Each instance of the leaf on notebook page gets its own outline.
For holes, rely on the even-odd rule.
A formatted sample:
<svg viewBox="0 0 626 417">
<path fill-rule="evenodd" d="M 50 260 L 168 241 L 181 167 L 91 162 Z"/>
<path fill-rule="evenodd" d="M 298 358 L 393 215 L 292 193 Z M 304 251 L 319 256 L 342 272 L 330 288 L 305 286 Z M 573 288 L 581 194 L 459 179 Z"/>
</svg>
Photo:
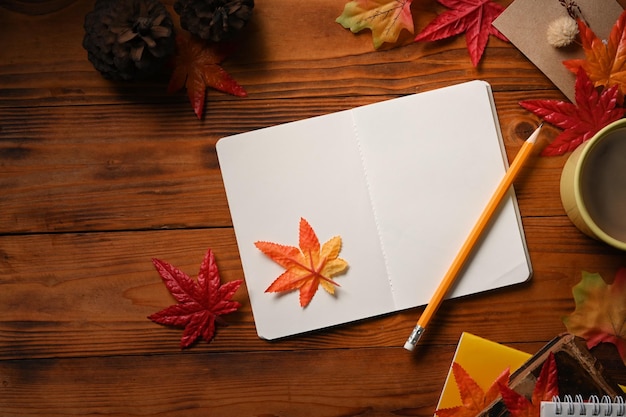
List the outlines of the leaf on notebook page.
<svg viewBox="0 0 626 417">
<path fill-rule="evenodd" d="M 562 155 L 577 148 L 581 144 L 589 139 L 601 129 L 610 123 L 624 117 L 624 108 L 620 107 L 620 103 L 618 99 L 619 93 L 617 86 L 611 87 L 600 92 L 595 88 L 584 70 L 579 69 L 575 86 L 575 95 L 576 105 L 568 102 L 555 100 L 528 100 L 520 102 L 521 106 L 535 114 L 547 122 L 564 129 L 541 153 L 545 156 L 555 156 Z"/>
<path fill-rule="evenodd" d="M 612 284 L 607 284 L 599 274 L 583 272 L 581 280 L 572 290 L 576 307 L 574 312 L 567 316 L 563 320 L 568 332 L 586 339 L 588 348 L 592 348 L 602 342 L 611 343 L 615 345 L 625 365 L 626 365 L 626 268 L 620 268 Z"/>
<path fill-rule="evenodd" d="M 235 280 L 222 284 L 213 253 L 210 248 L 204 257 L 196 282 L 179 269 L 164 261 L 157 259 L 153 259 L 153 263 L 167 288 L 178 303 L 151 315 L 147 318 L 160 324 L 185 328 L 180 344 L 181 348 L 187 348 L 199 338 L 209 342 L 214 338 L 216 321 L 224 325 L 225 323 L 221 316 L 235 311 L 240 307 L 240 303 L 231 299 L 242 283 L 242 280 Z"/>
<path fill-rule="evenodd" d="M 336 283 L 330 278 L 346 271 L 348 266 L 346 261 L 338 257 L 342 243 L 341 236 L 334 236 L 321 246 L 316 234 L 310 225 L 305 219 L 301 218 L 299 228 L 299 247 L 281 245 L 276 243 L 261 241 L 255 242 L 255 246 L 285 270 L 266 290 L 266 292 L 284 292 L 299 289 L 300 297 L 300 305 L 305 308 L 312 299 L 320 285 L 330 294 L 334 294 Z"/>
<path fill-rule="evenodd" d="M 605 87 L 618 86 L 622 95 L 626 94 L 626 10 L 620 16 L 612 29 L 608 39 L 606 42 L 596 36 L 592 30 L 583 22 L 579 20 L 578 23 L 580 36 L 585 54 L 585 59 L 581 59 L 567 60 L 562 63 L 572 72 L 577 73 L 580 68 L 584 69 L 593 83 L 597 87 L 603 86 Z"/>
<path fill-rule="evenodd" d="M 355 33 L 367 28 L 371 30 L 374 46 L 377 50 L 384 42 L 391 43 L 396 42 L 402 30 L 406 29 L 412 34 L 414 30 L 413 20 L 410 7 L 412 0 L 352 0 L 345 5 L 343 12 L 335 21 Z"/>
<path fill-rule="evenodd" d="M 173 93 L 185 87 L 191 104 L 198 119 L 202 119 L 205 100 L 206 88 L 210 87 L 220 91 L 241 97 L 246 97 L 248 93 L 219 65 L 230 53 L 231 46 L 220 43 L 210 43 L 193 36 L 179 34 L 176 38 L 176 54 L 173 60 L 174 68 L 169 81 L 168 92 Z"/>
<path fill-rule="evenodd" d="M 438 16 L 432 21 L 416 36 L 415 41 L 436 41 L 465 33 L 467 46 L 473 66 L 477 66 L 487 45 L 489 35 L 493 35 L 504 41 L 509 42 L 507 38 L 491 24 L 504 11 L 504 7 L 490 0 L 438 0 L 438 2 L 449 9 Z"/>
<path fill-rule="evenodd" d="M 458 387 L 462 402 L 460 406 L 436 410 L 435 414 L 440 417 L 474 417 L 500 395 L 499 384 L 508 384 L 509 376 L 509 369 L 504 370 L 487 390 L 488 391 L 484 391 L 459 363 L 453 361 L 452 369 L 455 380 Z"/>
<path fill-rule="evenodd" d="M 559 394 L 558 387 L 558 376 L 556 362 L 552 351 L 542 366 L 539 377 L 538 377 L 530 400 L 502 383 L 500 386 L 500 393 L 505 404 L 512 417 L 536 417 L 540 415 L 540 411 L 541 401 L 550 401 Z"/>
</svg>

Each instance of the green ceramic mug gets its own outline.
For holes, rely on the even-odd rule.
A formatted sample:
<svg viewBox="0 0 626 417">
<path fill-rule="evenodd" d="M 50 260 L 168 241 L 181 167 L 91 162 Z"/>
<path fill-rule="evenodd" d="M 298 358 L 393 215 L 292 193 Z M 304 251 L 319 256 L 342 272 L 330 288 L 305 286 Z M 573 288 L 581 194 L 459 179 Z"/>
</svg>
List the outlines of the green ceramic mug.
<svg viewBox="0 0 626 417">
<path fill-rule="evenodd" d="M 588 141 L 577 148 L 569 157 L 563 169 L 560 185 L 561 201 L 571 221 L 585 234 L 622 250 L 626 250 L 626 118 L 612 123 L 601 130 Z"/>
</svg>

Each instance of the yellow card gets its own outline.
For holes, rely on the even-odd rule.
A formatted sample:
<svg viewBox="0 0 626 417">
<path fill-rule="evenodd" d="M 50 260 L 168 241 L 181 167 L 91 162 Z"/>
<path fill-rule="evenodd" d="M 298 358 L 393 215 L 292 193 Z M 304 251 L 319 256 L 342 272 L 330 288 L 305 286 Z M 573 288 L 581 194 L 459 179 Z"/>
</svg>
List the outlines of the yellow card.
<svg viewBox="0 0 626 417">
<path fill-rule="evenodd" d="M 487 390 L 504 370 L 509 367 L 511 374 L 524 364 L 532 355 L 474 335 L 464 332 L 460 338 L 453 361 L 461 365 L 483 390 Z M 463 405 L 454 376 L 450 367 L 439 402 L 436 409 L 448 408 Z"/>
</svg>

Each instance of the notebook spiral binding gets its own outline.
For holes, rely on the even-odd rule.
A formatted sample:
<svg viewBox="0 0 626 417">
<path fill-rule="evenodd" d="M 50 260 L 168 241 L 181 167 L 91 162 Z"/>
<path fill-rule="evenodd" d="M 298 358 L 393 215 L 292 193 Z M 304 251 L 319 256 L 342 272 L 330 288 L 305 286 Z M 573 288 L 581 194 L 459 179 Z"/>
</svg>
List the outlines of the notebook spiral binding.
<svg viewBox="0 0 626 417">
<path fill-rule="evenodd" d="M 585 416 L 616 417 L 624 417 L 626 413 L 626 407 L 623 397 L 617 396 L 613 399 L 609 395 L 604 395 L 601 399 L 595 395 L 590 396 L 586 403 L 581 395 L 575 395 L 572 399 L 572 395 L 565 395 L 562 400 L 558 397 L 553 397 L 552 401 L 555 405 L 554 411 L 556 415 L 563 416 Z"/>
</svg>

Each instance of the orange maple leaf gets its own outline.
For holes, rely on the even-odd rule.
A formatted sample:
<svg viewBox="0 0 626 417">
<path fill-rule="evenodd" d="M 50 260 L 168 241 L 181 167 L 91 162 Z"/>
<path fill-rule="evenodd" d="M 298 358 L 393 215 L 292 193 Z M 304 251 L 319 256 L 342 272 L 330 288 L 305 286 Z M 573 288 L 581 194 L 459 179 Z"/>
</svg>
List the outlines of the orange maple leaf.
<svg viewBox="0 0 626 417">
<path fill-rule="evenodd" d="M 550 401 L 559 394 L 558 385 L 558 378 L 556 362 L 552 351 L 542 366 L 539 377 L 537 379 L 531 398 L 529 399 L 513 390 L 509 387 L 503 384 L 500 385 L 500 391 L 504 402 L 512 417 L 538 417 L 540 414 L 541 401 Z"/>
<path fill-rule="evenodd" d="M 490 404 L 498 397 L 500 392 L 499 388 L 500 384 L 507 385 L 510 372 L 508 368 L 503 371 L 485 393 L 482 389 L 470 375 L 457 362 L 453 362 L 452 367 L 453 374 L 460 393 L 463 405 L 454 407 L 436 410 L 435 413 L 440 417 L 474 417 Z"/>
<path fill-rule="evenodd" d="M 187 35 L 179 34 L 176 38 L 176 54 L 173 60 L 174 69 L 168 85 L 168 93 L 173 93 L 185 87 L 190 101 L 198 119 L 202 119 L 205 100 L 206 88 L 211 87 L 220 91 L 241 97 L 246 97 L 248 93 L 219 65 L 230 52 L 228 46 L 221 44 L 209 43 L 199 38 Z"/>
<path fill-rule="evenodd" d="M 609 87 L 617 84 L 622 94 L 626 94 L 626 10 L 620 16 L 613 27 L 606 43 L 595 35 L 593 31 L 580 19 L 578 23 L 580 36 L 585 53 L 585 59 L 566 60 L 562 63 L 573 73 L 577 73 L 579 68 L 583 68 L 596 87 L 602 86 Z"/>
<path fill-rule="evenodd" d="M 300 305 L 305 308 L 312 299 L 320 285 L 330 294 L 334 294 L 335 286 L 340 286 L 330 278 L 343 272 L 349 267 L 346 261 L 338 257 L 342 243 L 340 235 L 333 237 L 320 247 L 320 243 L 313 229 L 305 219 L 301 218 L 299 228 L 299 247 L 288 246 L 264 241 L 255 242 L 256 247 L 282 267 L 286 269 L 266 290 L 266 292 L 282 292 L 300 289 Z"/>
</svg>

